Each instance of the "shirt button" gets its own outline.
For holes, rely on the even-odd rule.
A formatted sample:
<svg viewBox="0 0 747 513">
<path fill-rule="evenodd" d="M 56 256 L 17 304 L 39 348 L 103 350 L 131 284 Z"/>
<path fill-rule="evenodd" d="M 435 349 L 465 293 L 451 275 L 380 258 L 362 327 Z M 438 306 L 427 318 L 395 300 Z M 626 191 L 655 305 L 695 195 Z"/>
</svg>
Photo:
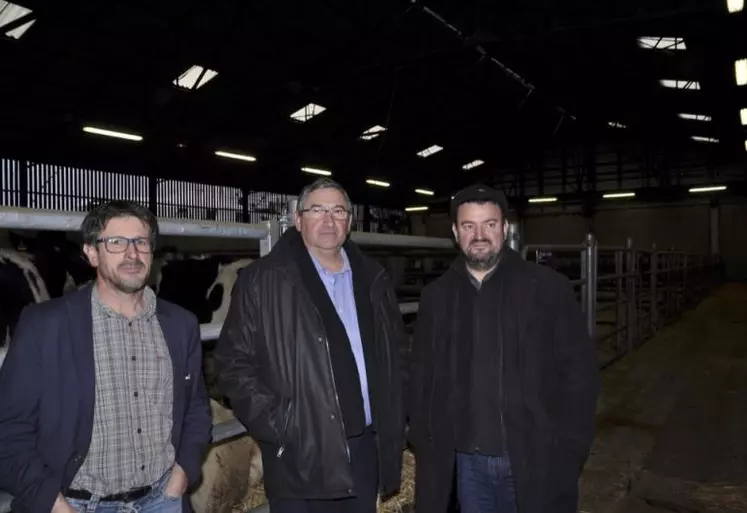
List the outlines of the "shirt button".
<svg viewBox="0 0 747 513">
<path fill-rule="evenodd" d="M 138 397 L 138 395 L 139 395 L 137 391 L 134 392 L 134 397 Z"/>
<path fill-rule="evenodd" d="M 141 465 L 141 470 L 144 470 L 145 468 L 145 466 L 143 465 Z"/>
<path fill-rule="evenodd" d="M 133 355 L 131 358 L 132 361 L 136 361 L 136 356 Z"/>
<path fill-rule="evenodd" d="M 336 418 L 335 414 L 330 414 L 330 419 L 334 420 Z"/>
<path fill-rule="evenodd" d="M 138 428 L 137 431 L 138 434 L 141 434 L 142 431 L 141 428 Z"/>
</svg>

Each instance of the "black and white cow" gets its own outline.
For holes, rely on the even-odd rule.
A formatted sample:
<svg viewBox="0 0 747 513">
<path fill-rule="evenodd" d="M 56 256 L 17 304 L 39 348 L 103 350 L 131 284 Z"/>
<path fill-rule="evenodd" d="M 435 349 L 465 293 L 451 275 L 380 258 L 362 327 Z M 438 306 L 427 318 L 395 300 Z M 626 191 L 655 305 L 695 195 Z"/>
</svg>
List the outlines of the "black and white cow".
<svg viewBox="0 0 747 513">
<path fill-rule="evenodd" d="M 92 277 L 92 271 L 83 258 L 80 247 L 66 238 L 63 232 L 40 232 L 34 237 L 22 236 L 12 232 L 8 235 L 13 249 L 0 249 L 0 367 L 3 362 L 22 310 L 28 305 L 57 297 L 81 284 Z"/>
</svg>

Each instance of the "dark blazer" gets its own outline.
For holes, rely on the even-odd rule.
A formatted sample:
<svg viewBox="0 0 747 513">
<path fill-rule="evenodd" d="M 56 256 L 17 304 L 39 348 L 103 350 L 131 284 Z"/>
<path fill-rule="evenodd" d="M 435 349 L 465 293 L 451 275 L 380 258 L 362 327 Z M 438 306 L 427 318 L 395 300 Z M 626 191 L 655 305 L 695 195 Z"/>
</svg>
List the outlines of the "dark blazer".
<svg viewBox="0 0 747 513">
<path fill-rule="evenodd" d="M 549 268 L 525 261 L 514 251 L 504 247 L 499 268 L 490 280 L 501 279 L 500 295 L 494 311 L 502 331 L 503 357 L 495 369 L 502 381 L 498 396 L 502 406 L 507 446 L 516 483 L 518 513 L 576 513 L 578 505 L 578 481 L 593 439 L 595 411 L 600 382 L 595 345 L 589 336 L 580 306 L 567 279 Z M 468 278 L 463 257 L 459 257 L 443 276 L 426 286 L 422 293 L 416 331 L 410 363 L 409 436 L 416 455 L 416 510 L 431 513 L 446 513 L 452 485 L 456 445 L 454 428 L 459 410 L 456 393 L 453 350 L 461 341 L 456 328 L 461 286 Z"/>
<path fill-rule="evenodd" d="M 94 410 L 95 372 L 92 329 L 91 285 L 59 298 L 28 306 L 23 311 L 0 374 L 0 487 L 14 495 L 13 508 L 14 513 L 50 512 L 58 492 L 69 486 L 84 460 L 91 442 Z M 174 386 L 172 441 L 176 451 L 176 461 L 185 470 L 191 487 L 199 481 L 203 459 L 210 441 L 211 415 L 202 369 L 201 341 L 196 317 L 182 308 L 158 299 L 156 313 L 170 352 L 173 366 Z M 189 504 L 185 494 L 184 506 L 189 512 Z"/>
</svg>

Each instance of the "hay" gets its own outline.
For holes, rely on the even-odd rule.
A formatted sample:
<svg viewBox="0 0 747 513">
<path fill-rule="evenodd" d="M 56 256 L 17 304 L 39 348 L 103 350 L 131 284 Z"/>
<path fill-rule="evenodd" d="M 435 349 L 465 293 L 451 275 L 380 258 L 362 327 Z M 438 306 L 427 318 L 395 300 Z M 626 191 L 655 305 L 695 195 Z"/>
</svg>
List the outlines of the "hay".
<svg viewBox="0 0 747 513">
<path fill-rule="evenodd" d="M 415 484 L 415 456 L 407 449 L 403 455 L 402 479 L 401 486 L 399 493 L 389 498 L 385 501 L 379 501 L 377 508 L 377 513 L 403 513 L 408 511 L 414 502 Z M 234 508 L 234 513 L 243 513 L 253 508 L 258 507 L 267 502 L 262 481 L 260 481 L 253 489 L 247 501 Z"/>
</svg>

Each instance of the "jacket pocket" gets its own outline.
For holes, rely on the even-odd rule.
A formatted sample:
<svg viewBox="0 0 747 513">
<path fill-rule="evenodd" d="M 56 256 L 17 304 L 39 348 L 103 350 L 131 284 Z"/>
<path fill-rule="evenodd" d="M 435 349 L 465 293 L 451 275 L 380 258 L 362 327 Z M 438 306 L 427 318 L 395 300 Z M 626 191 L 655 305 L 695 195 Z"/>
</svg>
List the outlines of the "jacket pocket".
<svg viewBox="0 0 747 513">
<path fill-rule="evenodd" d="M 281 431 L 279 440 L 278 445 L 279 446 L 276 455 L 277 458 L 281 458 L 285 450 L 286 439 L 293 401 L 289 399 L 285 408 L 284 407 L 282 422 Z"/>
</svg>

